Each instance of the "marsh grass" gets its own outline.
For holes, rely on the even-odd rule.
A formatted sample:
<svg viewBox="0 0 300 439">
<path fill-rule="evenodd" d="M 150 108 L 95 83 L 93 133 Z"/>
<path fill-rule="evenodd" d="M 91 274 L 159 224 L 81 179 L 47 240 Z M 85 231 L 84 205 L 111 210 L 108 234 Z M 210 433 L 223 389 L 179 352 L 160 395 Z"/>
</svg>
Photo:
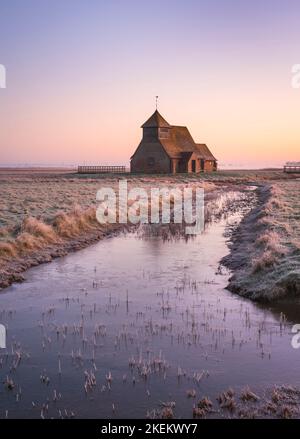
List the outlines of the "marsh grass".
<svg viewBox="0 0 300 439">
<path fill-rule="evenodd" d="M 274 182 L 270 185 L 259 187 L 259 204 L 242 222 L 234 233 L 231 248 L 231 254 L 224 259 L 224 263 L 230 267 L 235 268 L 234 274 L 230 280 L 229 289 L 254 300 L 265 300 L 269 301 L 277 299 L 290 298 L 300 295 L 300 180 Z"/>
</svg>

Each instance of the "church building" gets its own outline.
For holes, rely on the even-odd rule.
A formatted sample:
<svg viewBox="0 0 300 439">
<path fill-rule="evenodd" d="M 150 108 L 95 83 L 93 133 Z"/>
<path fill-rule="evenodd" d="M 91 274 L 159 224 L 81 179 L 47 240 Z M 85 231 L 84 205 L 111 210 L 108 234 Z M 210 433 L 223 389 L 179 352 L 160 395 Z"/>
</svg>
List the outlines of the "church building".
<svg viewBox="0 0 300 439">
<path fill-rule="evenodd" d="M 171 125 L 162 117 L 160 113 L 156 110 L 150 118 L 142 125 L 143 133 L 143 137 L 135 152 L 131 158 L 131 173 L 175 173 L 190 173 L 211 172 L 217 170 L 217 160 L 213 155 L 207 145 L 203 143 L 195 143 L 186 126 L 175 126 Z"/>
</svg>

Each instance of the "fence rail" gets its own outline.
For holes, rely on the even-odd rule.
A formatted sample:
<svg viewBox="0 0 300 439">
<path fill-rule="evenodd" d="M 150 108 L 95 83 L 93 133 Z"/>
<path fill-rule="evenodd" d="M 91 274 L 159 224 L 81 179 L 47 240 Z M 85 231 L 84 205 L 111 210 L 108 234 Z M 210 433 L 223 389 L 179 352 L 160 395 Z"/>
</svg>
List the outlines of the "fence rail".
<svg viewBox="0 0 300 439">
<path fill-rule="evenodd" d="M 287 162 L 284 166 L 284 172 L 287 173 L 300 173 L 300 162 Z"/>
<path fill-rule="evenodd" d="M 126 171 L 126 167 L 124 166 L 78 166 L 78 173 L 84 174 L 101 173 L 125 173 Z"/>
</svg>

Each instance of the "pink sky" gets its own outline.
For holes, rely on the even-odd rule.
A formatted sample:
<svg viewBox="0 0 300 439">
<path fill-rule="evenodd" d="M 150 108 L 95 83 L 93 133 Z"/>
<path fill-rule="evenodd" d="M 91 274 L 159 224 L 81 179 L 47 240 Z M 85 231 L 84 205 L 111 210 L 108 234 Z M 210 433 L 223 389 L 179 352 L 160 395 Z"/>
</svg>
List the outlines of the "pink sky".
<svg viewBox="0 0 300 439">
<path fill-rule="evenodd" d="M 222 166 L 243 167 L 281 166 L 286 160 L 300 160 L 300 131 L 299 126 L 300 90 L 291 88 L 291 69 L 293 64 L 300 63 L 299 41 L 300 37 L 300 2 L 255 1 L 245 7 L 234 0 L 224 0 L 222 8 L 217 0 L 203 1 L 171 2 L 164 3 L 153 0 L 153 10 L 149 11 L 144 2 L 129 1 L 125 4 L 117 0 L 111 2 L 91 1 L 89 9 L 83 1 L 72 2 L 68 1 L 44 3 L 28 0 L 22 12 L 6 2 L 0 17 L 0 37 L 4 47 L 0 55 L 0 63 L 7 67 L 7 89 L 0 89 L 0 135 L 1 165 L 28 164 L 52 165 L 73 164 L 129 164 L 129 159 L 142 137 L 140 126 L 155 110 L 155 95 L 159 94 L 159 110 L 169 123 L 187 126 L 195 140 L 209 145 Z"/>
</svg>

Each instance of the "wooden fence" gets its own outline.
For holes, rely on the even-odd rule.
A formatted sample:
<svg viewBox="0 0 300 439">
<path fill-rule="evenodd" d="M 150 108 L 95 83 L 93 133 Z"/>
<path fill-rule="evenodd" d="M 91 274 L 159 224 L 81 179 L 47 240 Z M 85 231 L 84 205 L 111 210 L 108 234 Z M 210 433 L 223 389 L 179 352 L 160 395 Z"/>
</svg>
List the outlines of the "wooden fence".
<svg viewBox="0 0 300 439">
<path fill-rule="evenodd" d="M 300 162 L 287 162 L 284 166 L 284 172 L 287 173 L 300 173 Z"/>
<path fill-rule="evenodd" d="M 124 166 L 78 166 L 78 173 L 85 174 L 107 173 L 125 173 L 126 171 L 126 167 Z"/>
</svg>

